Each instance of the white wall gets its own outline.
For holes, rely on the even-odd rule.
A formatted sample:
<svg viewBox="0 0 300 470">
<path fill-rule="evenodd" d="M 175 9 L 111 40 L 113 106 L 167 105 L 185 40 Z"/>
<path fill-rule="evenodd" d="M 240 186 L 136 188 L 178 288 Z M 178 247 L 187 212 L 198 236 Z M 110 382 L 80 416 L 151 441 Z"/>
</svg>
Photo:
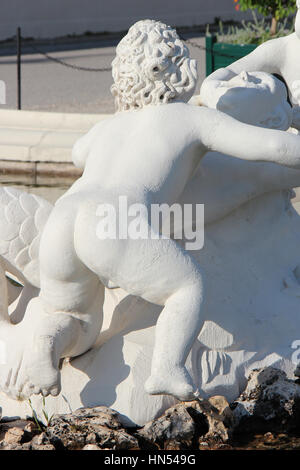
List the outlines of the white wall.
<svg viewBox="0 0 300 470">
<path fill-rule="evenodd" d="M 126 30 L 131 24 L 140 19 L 150 18 L 159 19 L 175 26 L 202 24 L 213 22 L 215 17 L 220 17 L 224 19 L 240 19 L 246 15 L 235 11 L 233 0 L 0 0 L 0 40 L 13 36 L 18 25 L 22 27 L 22 35 L 27 37 L 31 36 L 40 38 L 55 37 L 74 33 L 79 34 L 89 31 L 93 32 Z"/>
</svg>

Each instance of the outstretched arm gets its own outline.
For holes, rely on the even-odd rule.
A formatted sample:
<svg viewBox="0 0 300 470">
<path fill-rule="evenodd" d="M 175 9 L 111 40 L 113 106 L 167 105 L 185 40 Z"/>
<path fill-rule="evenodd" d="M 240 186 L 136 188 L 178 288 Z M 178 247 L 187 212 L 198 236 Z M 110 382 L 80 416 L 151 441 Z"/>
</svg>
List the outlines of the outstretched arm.
<svg viewBox="0 0 300 470">
<path fill-rule="evenodd" d="M 300 136 L 295 135 L 284 131 L 271 130 L 249 125 L 242 123 L 219 111 L 206 108 L 190 107 L 198 124 L 199 133 L 197 137 L 201 143 L 205 146 L 207 151 L 218 151 L 242 159 L 252 161 L 263 161 L 276 163 L 293 168 L 300 169 Z"/>
</svg>

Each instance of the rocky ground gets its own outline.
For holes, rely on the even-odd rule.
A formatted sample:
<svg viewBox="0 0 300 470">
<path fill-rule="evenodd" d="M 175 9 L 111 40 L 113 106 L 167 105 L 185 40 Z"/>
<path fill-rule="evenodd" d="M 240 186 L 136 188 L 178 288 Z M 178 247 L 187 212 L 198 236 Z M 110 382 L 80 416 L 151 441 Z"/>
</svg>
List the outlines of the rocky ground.
<svg viewBox="0 0 300 470">
<path fill-rule="evenodd" d="M 283 371 L 269 367 L 251 372 L 246 389 L 236 401 L 230 404 L 221 396 L 213 397 L 207 401 L 182 402 L 170 408 L 160 417 L 148 423 L 143 428 L 125 428 L 121 423 L 118 413 L 109 408 L 103 406 L 81 409 L 71 414 L 52 417 L 47 427 L 33 420 L 0 421 L 0 450 L 137 450 L 141 449 L 150 451 L 157 450 L 238 450 L 261 449 L 300 450 L 300 386 L 297 381 L 289 380 Z"/>
</svg>

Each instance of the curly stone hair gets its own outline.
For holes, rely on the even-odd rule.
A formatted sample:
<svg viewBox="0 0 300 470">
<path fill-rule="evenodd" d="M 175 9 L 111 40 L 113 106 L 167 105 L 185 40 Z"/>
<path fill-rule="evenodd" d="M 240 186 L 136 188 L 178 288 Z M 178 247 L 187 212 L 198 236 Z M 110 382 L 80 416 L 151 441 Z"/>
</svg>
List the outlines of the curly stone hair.
<svg viewBox="0 0 300 470">
<path fill-rule="evenodd" d="M 197 80 L 197 68 L 195 60 L 190 59 L 188 49 L 178 37 L 176 30 L 160 22 L 152 20 L 144 20 L 138 22 L 131 27 L 126 35 L 119 43 L 116 50 L 116 56 L 112 63 L 112 72 L 114 80 L 111 91 L 115 99 L 115 105 L 118 112 L 133 109 L 142 108 L 148 105 L 154 105 L 177 101 L 183 101 L 187 102 L 194 92 Z"/>
</svg>

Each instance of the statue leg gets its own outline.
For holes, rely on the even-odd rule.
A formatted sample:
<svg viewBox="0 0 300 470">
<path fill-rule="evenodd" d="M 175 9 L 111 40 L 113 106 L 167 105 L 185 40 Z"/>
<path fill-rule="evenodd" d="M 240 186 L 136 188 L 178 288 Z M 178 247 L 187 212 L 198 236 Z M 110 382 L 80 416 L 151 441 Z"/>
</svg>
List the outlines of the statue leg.
<svg viewBox="0 0 300 470">
<path fill-rule="evenodd" d="M 151 394 L 167 394 L 172 395 L 181 400 L 191 400 L 195 399 L 195 391 L 193 383 L 185 367 L 185 362 L 194 342 L 198 335 L 203 324 L 200 310 L 202 301 L 202 279 L 199 271 L 197 277 L 189 284 L 183 282 L 175 288 L 173 293 L 167 297 L 162 311 L 157 322 L 155 334 L 155 343 L 152 361 L 151 374 L 145 385 L 146 391 Z M 176 262 L 178 269 L 183 269 Z M 170 282 L 172 282 L 172 276 L 170 276 Z"/>
<path fill-rule="evenodd" d="M 78 356 L 88 350 L 95 342 L 101 329 L 104 288 L 98 277 L 79 261 L 74 250 L 74 220 L 76 216 L 76 201 L 68 201 L 56 206 L 47 223 L 42 237 L 40 249 L 41 289 L 39 296 L 31 300 L 28 305 L 23 319 L 18 325 L 6 324 L 0 331 L 0 338 L 6 343 L 6 362 L 0 366 L 0 387 L 6 393 L 15 398 L 25 398 L 33 394 L 42 393 L 45 397 L 49 394 L 56 395 L 60 392 L 60 378 L 59 363 L 61 358 Z"/>
<path fill-rule="evenodd" d="M 78 229 L 76 238 L 78 242 L 77 253 L 82 262 L 101 278 L 106 277 L 106 281 L 110 281 L 132 295 L 138 296 L 150 302 L 163 306 L 156 328 L 155 343 L 150 377 L 145 384 L 147 391 L 152 394 L 168 394 L 176 397 L 181 400 L 191 400 L 195 399 L 193 382 L 185 367 L 185 362 L 195 340 L 203 324 L 201 309 L 203 294 L 202 275 L 200 267 L 190 254 L 179 246 L 175 241 L 169 239 L 123 240 L 99 239 L 96 234 L 96 225 L 99 220 L 95 215 L 96 211 L 93 207 L 89 212 L 82 213 L 77 219 Z M 86 243 L 79 243 L 81 238 L 80 231 Z"/>
</svg>

